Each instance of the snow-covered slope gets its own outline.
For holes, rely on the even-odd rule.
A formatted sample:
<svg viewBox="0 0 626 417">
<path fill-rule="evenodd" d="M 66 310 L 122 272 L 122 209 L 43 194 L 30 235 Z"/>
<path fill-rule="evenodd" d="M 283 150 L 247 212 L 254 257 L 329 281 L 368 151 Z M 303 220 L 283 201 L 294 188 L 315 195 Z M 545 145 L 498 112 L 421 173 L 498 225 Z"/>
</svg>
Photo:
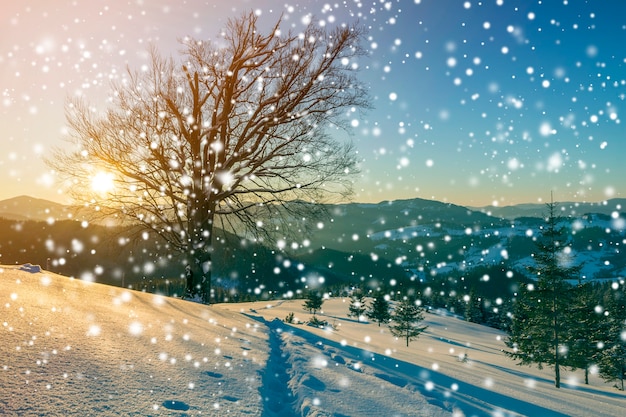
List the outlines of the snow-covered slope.
<svg viewBox="0 0 626 417">
<path fill-rule="evenodd" d="M 321 317 L 335 325 L 335 330 L 285 324 L 282 319 L 292 311 L 302 322 L 310 317 L 302 308 L 302 300 L 241 304 L 204 305 L 65 278 L 33 267 L 0 266 L 0 415 L 101 416 L 137 415 L 146 416 L 409 416 L 617 416 L 624 411 L 626 396 L 593 376 L 589 386 L 580 385 L 580 373 L 565 374 L 565 387 L 553 388 L 551 371 L 517 366 L 502 354 L 504 333 L 449 317 L 427 314 L 428 330 L 407 348 L 402 340 L 393 339 L 386 327 L 347 319 L 348 300 L 338 298 L 325 301 Z"/>
<path fill-rule="evenodd" d="M 386 256 L 406 259 L 401 263 L 406 269 L 414 271 L 418 275 L 416 264 L 423 261 L 416 256 L 407 255 L 407 249 L 418 239 L 426 239 L 433 244 L 445 247 L 445 243 L 460 240 L 467 242 L 462 256 L 457 261 L 440 262 L 430 266 L 431 272 L 437 275 L 444 275 L 454 270 L 464 270 L 478 266 L 498 265 L 507 262 L 511 268 L 524 272 L 529 265 L 534 265 L 532 249 L 525 248 L 522 252 L 511 245 L 513 241 L 541 239 L 543 222 L 538 219 L 518 219 L 495 227 L 459 228 L 443 228 L 439 224 L 431 225 L 409 226 L 376 232 L 368 236 L 377 251 L 387 251 Z M 581 277 L 584 281 L 621 279 L 626 272 L 624 257 L 620 256 L 621 246 L 626 239 L 626 219 L 615 212 L 613 217 L 591 214 L 575 218 L 564 218 L 558 225 L 571 238 L 574 248 L 569 255 L 573 264 L 582 266 Z M 454 251 L 449 251 L 448 255 L 455 255 Z M 446 249 L 440 249 L 444 254 Z"/>
</svg>

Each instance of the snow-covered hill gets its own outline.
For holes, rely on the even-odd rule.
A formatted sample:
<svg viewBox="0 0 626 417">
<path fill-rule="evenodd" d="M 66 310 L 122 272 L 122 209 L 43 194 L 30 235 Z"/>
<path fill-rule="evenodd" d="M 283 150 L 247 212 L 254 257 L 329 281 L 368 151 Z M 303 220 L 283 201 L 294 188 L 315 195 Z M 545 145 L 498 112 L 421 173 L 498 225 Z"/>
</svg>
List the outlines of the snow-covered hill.
<svg viewBox="0 0 626 417">
<path fill-rule="evenodd" d="M 354 278 L 371 277 L 381 282 L 392 276 L 396 282 L 408 282 L 415 277 L 426 280 L 460 271 L 468 275 L 476 267 L 501 266 L 524 273 L 533 262 L 534 240 L 540 237 L 545 222 L 542 217 L 518 217 L 513 220 L 492 216 L 455 205 L 420 199 L 409 199 L 370 204 L 341 204 L 329 208 L 332 219 L 308 235 L 300 249 L 290 251 L 292 265 L 303 264 L 312 275 L 332 273 L 327 282 L 352 285 Z M 15 220 L 3 220 L 2 231 L 9 237 L 0 246 L 0 257 L 6 263 L 18 263 L 35 260 L 44 263 L 49 257 L 52 266 L 65 275 L 99 274 L 94 268 L 103 267 L 109 275 L 113 275 L 112 269 L 128 269 L 128 279 L 139 285 L 143 275 L 153 279 L 174 277 L 179 271 L 155 260 L 160 256 L 164 258 L 171 254 L 161 252 L 151 243 L 128 245 L 121 251 L 110 253 L 110 245 L 98 248 L 96 243 L 90 243 L 92 255 L 75 251 L 69 241 L 89 239 L 93 242 L 105 241 L 105 237 L 94 238 L 95 234 L 118 233 L 125 237 L 126 230 L 110 228 L 96 232 L 94 224 L 89 231 L 71 230 L 72 223 L 33 225 L 24 220 L 48 219 L 49 223 L 68 218 L 69 207 L 27 197 L 0 201 L 0 216 Z M 563 203 L 559 212 L 564 216 L 562 224 L 572 241 L 571 261 L 582 266 L 581 278 L 587 280 L 622 279 L 626 274 L 626 259 L 621 252 L 626 238 L 626 214 L 622 213 L 623 201 L 615 198 L 604 203 L 590 204 Z M 284 278 L 282 284 L 261 277 L 258 283 L 242 282 L 239 291 L 244 292 L 252 285 L 261 285 L 272 291 L 292 290 L 293 277 Z M 247 276 L 249 268 L 249 262 L 235 263 L 214 275 L 224 282 L 229 274 Z M 135 273 L 136 264 L 123 266 L 127 259 L 136 258 L 138 253 L 152 253 L 142 263 L 154 266 Z M 507 210 L 508 215 L 531 213 L 530 207 L 537 212 L 543 205 L 522 205 L 519 211 Z M 36 241 L 24 237 L 27 227 L 30 234 L 45 233 L 49 238 Z M 275 259 L 264 259 L 268 268 L 276 268 Z M 73 218 L 81 218 L 80 211 L 73 211 Z M 388 271 L 390 263 L 397 267 L 397 271 Z M 352 258 L 362 256 L 361 262 L 351 262 Z M 226 262 L 214 262 L 219 269 Z M 15 213 L 22 213 L 17 221 Z"/>
<path fill-rule="evenodd" d="M 292 311 L 303 322 L 310 316 L 302 310 L 302 300 L 275 301 L 262 303 L 205 305 L 61 277 L 32 266 L 0 266 L 0 414 L 4 416 L 108 416 L 131 415 L 154 416 L 419 416 L 621 416 L 626 405 L 626 397 L 593 375 L 589 386 L 582 385 L 580 373 L 566 373 L 564 388 L 554 389 L 551 371 L 517 366 L 502 354 L 504 334 L 493 329 L 434 314 L 427 314 L 428 330 L 407 348 L 402 340 L 394 340 L 386 327 L 347 319 L 348 300 L 340 298 L 326 300 L 321 317 L 335 325 L 335 330 L 286 324 L 281 320 Z"/>
<path fill-rule="evenodd" d="M 72 211 L 70 207 L 47 200 L 36 198 L 29 196 L 23 195 L 16 197 L 0 201 L 0 217 L 17 220 L 54 221 L 70 218 Z"/>
<path fill-rule="evenodd" d="M 407 242 L 425 241 L 444 248 L 440 251 L 446 255 L 445 243 L 465 240 L 472 243 L 466 245 L 462 255 L 456 261 L 440 262 L 430 266 L 431 273 L 438 275 L 446 274 L 453 270 L 465 270 L 477 266 L 495 265 L 507 263 L 513 268 L 523 271 L 530 265 L 534 264 L 532 253 L 533 243 L 530 250 L 521 251 L 515 248 L 513 242 L 524 240 L 531 242 L 542 235 L 543 220 L 534 218 L 520 218 L 493 226 L 489 225 L 463 228 L 442 227 L 439 223 L 404 227 L 376 232 L 368 236 L 377 251 L 384 251 L 399 258 L 404 256 L 403 266 L 419 275 L 415 265 L 421 261 L 415 257 L 406 257 Z M 616 212 L 612 216 L 589 214 L 578 217 L 563 218 L 558 226 L 571 236 L 573 248 L 570 254 L 572 263 L 582 266 L 580 279 L 589 280 L 621 279 L 626 273 L 626 264 L 621 254 L 621 247 L 626 239 L 626 218 Z"/>
</svg>

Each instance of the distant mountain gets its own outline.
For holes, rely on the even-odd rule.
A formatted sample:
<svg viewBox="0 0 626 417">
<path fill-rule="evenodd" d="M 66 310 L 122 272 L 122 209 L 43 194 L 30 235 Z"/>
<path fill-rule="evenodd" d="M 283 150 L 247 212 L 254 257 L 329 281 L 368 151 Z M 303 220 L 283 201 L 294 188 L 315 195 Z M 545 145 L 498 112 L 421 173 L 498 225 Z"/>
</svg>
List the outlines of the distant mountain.
<svg viewBox="0 0 626 417">
<path fill-rule="evenodd" d="M 490 218 L 514 219 L 521 217 L 532 217 L 543 218 L 546 213 L 546 204 L 531 203 L 500 207 L 494 206 L 463 206 L 426 199 L 415 198 L 371 203 L 352 203 L 333 205 L 331 211 L 336 219 L 341 219 L 342 223 L 350 222 L 350 228 L 375 232 L 392 228 L 407 226 L 406 219 L 411 218 L 413 222 L 443 222 L 460 226 L 478 221 L 485 222 Z M 83 211 L 83 209 L 25 195 L 0 201 L 0 217 L 15 220 L 35 220 L 46 221 L 52 217 L 58 220 L 67 219 Z M 557 203 L 564 217 L 575 217 L 593 213 L 610 215 L 614 212 L 626 212 L 626 198 L 617 198 L 595 203 L 561 202 Z"/>
<path fill-rule="evenodd" d="M 603 214 L 610 215 L 614 212 L 622 213 L 626 211 L 626 199 L 622 198 L 617 198 L 599 202 L 582 203 L 576 202 L 558 202 L 558 207 L 562 216 L 567 217 L 576 217 L 591 213 Z M 517 205 L 499 207 L 493 206 L 467 207 L 472 210 L 507 219 L 513 219 L 521 217 L 536 217 L 543 218 L 547 212 L 546 204 L 519 204 Z"/>
<path fill-rule="evenodd" d="M 386 201 L 378 203 L 358 203 L 340 204 L 329 207 L 333 220 L 315 233 L 316 243 L 322 246 L 331 246 L 336 248 L 354 250 L 364 245 L 369 247 L 364 238 L 386 231 L 393 231 L 425 225 L 441 228 L 465 229 L 476 224 L 490 225 L 500 220 L 484 213 L 453 204 L 430 200 L 417 198 L 400 200 Z"/>
<path fill-rule="evenodd" d="M 46 221 L 51 218 L 58 220 L 66 219 L 70 216 L 72 211 L 70 207 L 47 200 L 35 198 L 29 196 L 24 195 L 0 201 L 0 217 L 12 220 L 23 220 Z"/>
<path fill-rule="evenodd" d="M 240 239 L 228 239 L 233 243 L 216 245 L 214 277 L 225 287 L 239 286 L 246 293 L 262 289 L 282 292 L 295 289 L 304 282 L 312 280 L 333 285 L 357 282 L 386 283 L 393 282 L 399 286 L 462 274 L 464 282 L 472 282 L 475 274 L 495 276 L 501 271 L 524 271 L 534 262 L 535 240 L 540 234 L 546 207 L 538 203 L 506 207 L 468 208 L 448 203 L 416 198 L 375 203 L 353 203 L 328 206 L 330 218 L 320 223 L 312 233 L 296 237 L 306 243 L 285 253 L 277 253 L 273 247 L 266 248 L 260 243 L 240 245 Z M 140 241 L 138 246 L 120 243 L 119 235 L 131 236 L 130 226 L 102 228 L 103 223 L 92 222 L 88 229 L 75 222 L 60 222 L 74 211 L 69 207 L 32 197 L 22 196 L 0 202 L 0 260 L 10 264 L 29 262 L 44 264 L 49 259 L 56 272 L 74 276 L 97 269 L 101 280 L 111 276 L 112 271 L 124 270 L 126 283 L 133 281 L 146 285 L 162 278 L 177 277 L 180 273 L 180 264 L 167 246 L 158 241 Z M 564 226 L 571 232 L 574 263 L 584 263 L 582 279 L 612 279 L 626 276 L 626 261 L 620 245 L 626 238 L 626 214 L 621 213 L 626 204 L 625 199 L 614 199 L 601 203 L 561 203 Z M 297 222 L 310 222 L 305 218 L 294 218 L 293 227 L 304 231 Z M 54 224 L 45 221 L 50 218 L 58 221 Z M 83 218 L 75 214 L 74 219 Z"/>
<path fill-rule="evenodd" d="M 453 275 L 465 275 L 465 280 L 471 280 L 473 275 L 486 268 L 509 271 L 515 270 L 527 275 L 527 267 L 534 263 L 533 254 L 536 250 L 536 238 L 541 235 L 546 207 L 540 204 L 529 204 L 499 208 L 469 208 L 430 200 L 412 199 L 391 201 L 374 204 L 344 204 L 331 207 L 332 220 L 310 236 L 311 248 L 325 248 L 314 257 L 302 256 L 307 260 L 315 259 L 317 265 L 332 264 L 334 273 L 362 275 L 363 268 L 358 268 L 356 264 L 363 263 L 363 258 L 347 267 L 338 260 L 341 252 L 345 259 L 356 259 L 356 255 L 368 256 L 375 260 L 385 260 L 390 267 L 387 275 L 397 280 L 397 273 L 391 271 L 391 266 L 398 266 L 405 270 L 409 279 L 428 281 L 436 277 L 449 277 Z M 581 279 L 613 279 L 626 276 L 626 260 L 620 247 L 626 236 L 626 199 L 614 199 L 601 203 L 559 203 L 563 220 L 561 224 L 571 235 L 573 262 L 583 264 Z M 370 275 L 381 277 L 383 273 L 371 270 Z"/>
<path fill-rule="evenodd" d="M 43 199 L 36 198 L 29 196 L 24 195 L 0 201 L 0 217 L 8 220 L 27 221 L 25 220 L 38 221 L 59 221 L 71 219 L 76 220 L 89 220 L 90 223 L 95 223 L 108 226 L 119 226 L 128 225 L 121 222 L 113 214 L 107 215 L 102 209 L 94 210 L 94 207 L 64 205 L 62 204 Z"/>
</svg>

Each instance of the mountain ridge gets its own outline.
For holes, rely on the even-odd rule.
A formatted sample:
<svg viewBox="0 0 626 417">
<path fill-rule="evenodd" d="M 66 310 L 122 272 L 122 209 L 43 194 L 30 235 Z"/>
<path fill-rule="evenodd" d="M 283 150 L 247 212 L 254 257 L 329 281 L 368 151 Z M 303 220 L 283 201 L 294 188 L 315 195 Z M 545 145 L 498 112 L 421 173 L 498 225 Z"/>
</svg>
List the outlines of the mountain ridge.
<svg viewBox="0 0 626 417">
<path fill-rule="evenodd" d="M 0 216 L 12 220 L 38 220 L 45 221 L 52 217 L 55 218 L 62 216 L 68 217 L 70 215 L 71 207 L 60 203 L 27 195 L 22 195 L 3 200 L 0 200 Z"/>
<path fill-rule="evenodd" d="M 546 203 L 523 203 L 506 206 L 465 206 L 454 203 L 416 197 L 392 200 L 383 200 L 377 203 L 350 202 L 331 204 L 331 212 L 343 208 L 352 214 L 360 208 L 371 208 L 384 209 L 392 207 L 396 209 L 403 205 L 405 209 L 418 208 L 422 210 L 454 209 L 457 216 L 464 210 L 479 213 L 488 216 L 511 220 L 520 217 L 534 217 L 543 218 L 546 212 Z M 47 221 L 51 219 L 60 220 L 75 217 L 82 208 L 28 195 L 21 195 L 0 201 L 0 217 L 12 220 L 32 220 Z M 626 211 L 626 198 L 614 198 L 596 202 L 557 202 L 561 213 L 564 217 L 579 216 L 589 213 L 596 213 L 610 215 L 614 212 L 621 212 Z M 446 220 L 450 220 L 452 212 L 448 212 Z"/>
<path fill-rule="evenodd" d="M 459 274 L 470 280 L 473 271 L 483 267 L 524 271 L 533 261 L 534 242 L 546 220 L 540 216 L 534 217 L 529 209 L 545 209 L 545 205 L 523 205 L 519 215 L 513 218 L 501 217 L 450 203 L 416 198 L 375 203 L 350 203 L 333 205 L 330 209 L 330 218 L 305 237 L 306 243 L 278 255 L 272 255 L 274 248 L 251 245 L 216 246 L 216 276 L 226 289 L 236 285 L 254 285 L 256 290 L 283 292 L 297 288 L 305 276 L 315 280 L 325 279 L 327 284 L 363 282 L 395 282 L 401 285 Z M 12 200 L 0 202 L 0 258 L 7 263 L 34 261 L 44 264 L 48 261 L 56 271 L 73 276 L 101 276 L 103 270 L 118 270 L 125 264 L 132 273 L 116 273 L 117 282 L 132 282 L 147 288 L 163 277 L 176 279 L 180 272 L 179 264 L 166 246 L 156 242 L 146 242 L 136 247 L 127 244 L 129 230 L 104 227 L 96 222 L 89 222 L 89 229 L 75 221 L 55 222 L 55 212 L 64 219 L 69 218 L 68 212 L 43 200 L 22 196 Z M 602 203 L 587 205 L 564 203 L 563 225 L 571 232 L 572 257 L 584 263 L 581 279 L 615 279 L 626 275 L 626 261 L 621 252 L 621 247 L 626 238 L 626 214 L 620 212 L 624 199 L 613 199 Z M 307 219 L 294 219 L 294 225 Z M 80 220 L 81 215 L 75 214 L 71 218 Z M 29 236 L 37 236 L 36 241 L 29 241 Z"/>
</svg>

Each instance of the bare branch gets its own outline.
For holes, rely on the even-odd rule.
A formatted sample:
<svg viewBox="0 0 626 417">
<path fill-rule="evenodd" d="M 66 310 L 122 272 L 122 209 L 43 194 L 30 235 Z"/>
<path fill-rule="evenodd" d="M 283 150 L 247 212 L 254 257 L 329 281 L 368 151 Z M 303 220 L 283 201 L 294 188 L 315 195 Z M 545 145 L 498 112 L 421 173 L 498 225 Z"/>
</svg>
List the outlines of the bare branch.
<svg viewBox="0 0 626 417">
<path fill-rule="evenodd" d="M 57 150 L 48 162 L 67 181 L 76 200 L 88 204 L 95 204 L 137 222 L 160 236 L 176 250 L 189 255 L 189 264 L 210 266 L 215 224 L 241 236 L 254 236 L 269 241 L 290 232 L 293 219 L 324 215 L 314 203 L 327 202 L 333 196 L 346 200 L 352 193 L 351 174 L 356 172 L 356 153 L 350 143 L 343 143 L 329 133 L 329 128 L 347 128 L 347 114 L 354 109 L 367 109 L 369 101 L 364 86 L 357 78 L 357 61 L 364 54 L 360 44 L 364 32 L 357 26 L 346 26 L 326 31 L 313 22 L 300 33 L 282 32 L 280 19 L 265 36 L 257 25 L 257 16 L 250 12 L 228 22 L 221 42 L 188 40 L 183 43 L 183 59 L 181 63 L 161 57 L 155 47 L 150 50 L 151 66 L 148 71 L 134 72 L 130 70 L 124 82 L 113 85 L 112 106 L 100 113 L 79 100 L 67 102 L 66 112 L 71 150 Z M 84 186 L 100 170 L 113 173 L 116 187 L 102 196 Z M 261 227 L 265 220 L 277 226 L 272 229 Z"/>
</svg>

